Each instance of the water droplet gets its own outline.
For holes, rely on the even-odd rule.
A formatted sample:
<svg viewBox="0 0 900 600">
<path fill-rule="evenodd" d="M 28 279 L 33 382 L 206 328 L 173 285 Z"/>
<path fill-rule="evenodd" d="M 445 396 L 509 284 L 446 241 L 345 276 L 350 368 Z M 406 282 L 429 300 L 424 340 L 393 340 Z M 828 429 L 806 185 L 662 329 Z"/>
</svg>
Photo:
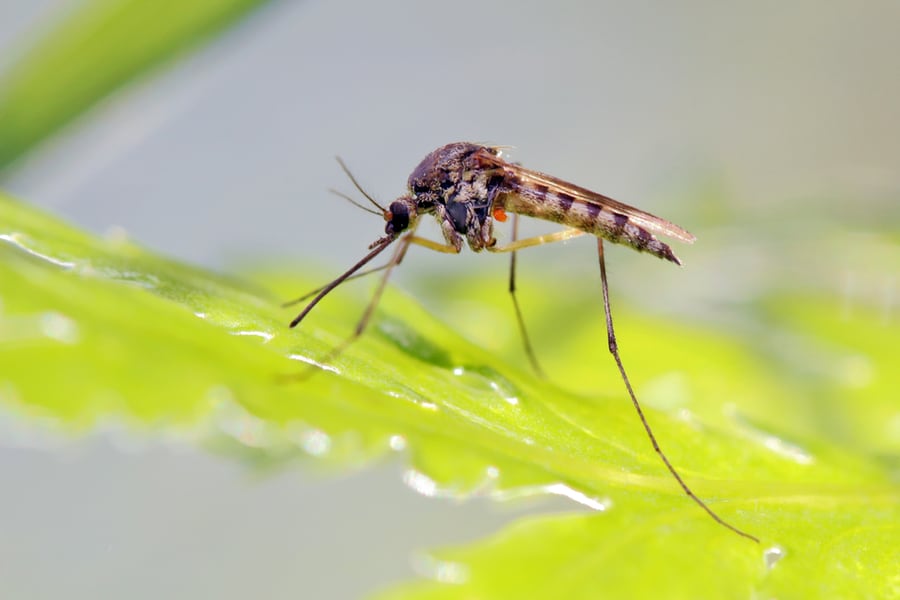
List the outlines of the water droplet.
<svg viewBox="0 0 900 600">
<path fill-rule="evenodd" d="M 427 497 L 436 497 L 438 493 L 437 483 L 425 474 L 413 469 L 407 469 L 402 477 L 405 484 L 418 493 Z"/>
<path fill-rule="evenodd" d="M 389 440 L 389 445 L 391 449 L 398 452 L 404 450 L 407 446 L 407 442 L 404 436 L 398 435 L 392 435 Z"/>
<path fill-rule="evenodd" d="M 227 408 L 224 415 L 219 416 L 217 423 L 220 430 L 233 438 L 243 445 L 255 448 L 261 448 L 268 446 L 268 437 L 266 429 L 266 423 L 260 419 L 242 410 L 240 415 Z"/>
<path fill-rule="evenodd" d="M 328 365 L 323 364 L 318 362 L 313 359 L 300 354 L 290 354 L 288 358 L 302 362 L 310 365 L 315 366 L 323 370 L 332 372 L 336 374 L 340 374 L 340 370 L 335 367 Z"/>
<path fill-rule="evenodd" d="M 606 511 L 611 505 L 611 501 L 607 499 L 600 500 L 589 496 L 562 483 L 557 483 L 544 486 L 544 492 L 565 497 L 591 509 L 598 511 Z"/>
<path fill-rule="evenodd" d="M 751 424 L 733 405 L 725 406 L 725 414 L 730 416 L 748 438 L 761 444 L 766 448 L 801 465 L 813 464 L 815 460 L 811 453 L 798 445 L 773 434 L 762 430 Z"/>
<path fill-rule="evenodd" d="M 786 555 L 785 550 L 779 546 L 775 545 L 765 550 L 763 555 L 766 568 L 770 570 L 774 568 L 780 560 L 781 561 Z"/>
<path fill-rule="evenodd" d="M 486 470 L 486 475 L 488 479 L 494 480 L 499 478 L 500 471 L 497 467 L 493 466 L 488 466 Z"/>
<path fill-rule="evenodd" d="M 258 331 L 235 331 L 230 333 L 231 335 L 242 336 L 250 336 L 259 337 L 263 339 L 265 344 L 274 338 L 274 334 L 266 332 Z"/>
<path fill-rule="evenodd" d="M 121 270 L 111 267 L 103 265 L 84 265 L 80 272 L 96 277 L 101 276 L 107 279 L 115 280 L 137 286 L 144 289 L 153 290 L 157 290 L 160 286 L 160 278 L 151 273 L 137 271 Z"/>
<path fill-rule="evenodd" d="M 501 387 L 497 382 L 491 381 L 489 385 L 496 392 L 500 395 L 503 400 L 511 405 L 515 406 L 519 404 L 519 400 L 517 396 L 508 395 Z"/>
<path fill-rule="evenodd" d="M 469 570 L 467 566 L 463 564 L 440 560 L 428 555 L 415 555 L 412 560 L 413 569 L 422 576 L 430 578 L 438 582 L 446 584 L 454 584 L 459 585 L 465 583 L 469 578 Z"/>
<path fill-rule="evenodd" d="M 393 390 L 389 390 L 385 392 L 388 396 L 407 401 L 411 401 L 421 408 L 431 411 L 437 412 L 440 408 L 435 403 L 429 400 L 424 396 L 405 386 L 398 386 L 401 391 Z"/>
<path fill-rule="evenodd" d="M 523 498 L 530 498 L 548 494 L 566 498 L 590 509 L 601 512 L 609 510 L 613 504 L 611 499 L 591 497 L 563 483 L 556 483 L 543 485 L 522 486 L 505 490 L 498 490 L 491 492 L 490 496 L 495 499 L 501 501 L 513 500 Z"/>
<path fill-rule="evenodd" d="M 37 251 L 25 245 L 21 240 L 24 236 L 20 233 L 14 233 L 12 234 L 4 234 L 0 235 L 0 239 L 7 242 L 34 257 L 45 261 L 65 269 L 71 269 L 75 267 L 76 263 L 55 258 Z"/>
<path fill-rule="evenodd" d="M 461 378 L 464 383 L 476 389 L 484 389 L 485 385 L 505 402 L 516 407 L 520 403 L 518 391 L 514 384 L 492 368 L 488 367 L 468 367 L 457 366 L 452 369 L 452 373 L 456 376 Z"/>
<path fill-rule="evenodd" d="M 810 465 L 815 461 L 811 455 L 801 448 L 775 436 L 768 435 L 764 441 L 764 445 L 769 449 L 781 455 L 789 458 L 800 464 Z"/>
<path fill-rule="evenodd" d="M 313 456 L 319 457 L 328 453 L 331 448 L 331 440 L 330 436 L 321 430 L 313 429 L 309 429 L 300 434 L 299 442 L 304 451 Z"/>
<path fill-rule="evenodd" d="M 699 420 L 693 412 L 686 408 L 682 408 L 677 411 L 675 415 L 677 419 L 689 426 L 696 431 L 702 431 L 704 427 L 703 423 Z"/>
<path fill-rule="evenodd" d="M 50 311 L 44 313 L 40 316 L 39 325 L 40 329 L 43 335 L 49 338 L 68 344 L 73 344 L 78 341 L 79 333 L 76 323 L 71 319 L 59 313 Z"/>
<path fill-rule="evenodd" d="M 213 406 L 213 424 L 220 431 L 243 445 L 253 448 L 269 448 L 276 444 L 281 438 L 281 432 L 266 421 L 250 413 L 241 405 L 237 402 L 231 389 L 223 385 L 218 385 L 210 388 L 206 394 L 206 398 Z"/>
</svg>

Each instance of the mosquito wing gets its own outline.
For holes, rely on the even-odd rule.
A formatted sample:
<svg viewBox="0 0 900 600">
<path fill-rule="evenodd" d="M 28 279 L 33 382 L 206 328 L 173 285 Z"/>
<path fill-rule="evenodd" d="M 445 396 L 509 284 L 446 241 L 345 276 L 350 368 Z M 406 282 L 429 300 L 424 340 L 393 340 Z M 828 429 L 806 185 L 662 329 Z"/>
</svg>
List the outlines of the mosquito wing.
<svg viewBox="0 0 900 600">
<path fill-rule="evenodd" d="M 651 232 L 667 236 L 688 243 L 693 243 L 697 238 L 686 230 L 666 220 L 603 195 L 552 176 L 507 162 L 497 156 L 497 149 L 485 148 L 478 153 L 477 158 L 481 164 L 503 171 L 514 193 L 518 185 L 530 190 L 547 189 L 556 193 L 561 192 L 578 200 L 627 217 L 631 222 Z"/>
</svg>

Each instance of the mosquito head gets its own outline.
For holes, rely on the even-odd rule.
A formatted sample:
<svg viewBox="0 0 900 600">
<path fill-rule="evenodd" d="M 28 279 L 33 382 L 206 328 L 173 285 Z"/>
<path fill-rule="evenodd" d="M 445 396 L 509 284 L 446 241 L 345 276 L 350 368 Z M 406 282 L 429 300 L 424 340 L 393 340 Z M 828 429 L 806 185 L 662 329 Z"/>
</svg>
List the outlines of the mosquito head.
<svg viewBox="0 0 900 600">
<path fill-rule="evenodd" d="M 414 199 L 408 196 L 404 196 L 391 203 L 387 211 L 385 211 L 384 216 L 386 222 L 385 233 L 390 236 L 395 236 L 399 235 L 414 225 L 418 217 L 416 203 Z"/>
</svg>

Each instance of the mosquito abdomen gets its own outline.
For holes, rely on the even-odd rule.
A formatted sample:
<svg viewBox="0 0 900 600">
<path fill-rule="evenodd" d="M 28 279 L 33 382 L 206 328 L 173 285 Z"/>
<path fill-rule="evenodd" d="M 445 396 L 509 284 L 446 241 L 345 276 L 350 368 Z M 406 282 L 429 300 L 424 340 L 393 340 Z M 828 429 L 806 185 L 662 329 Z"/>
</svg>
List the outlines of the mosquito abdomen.
<svg viewBox="0 0 900 600">
<path fill-rule="evenodd" d="M 498 202 L 506 211 L 558 223 L 581 230 L 614 243 L 627 245 L 640 252 L 646 252 L 680 265 L 681 261 L 676 257 L 668 245 L 660 241 L 649 231 L 631 221 L 627 216 L 596 204 L 583 201 L 563 191 L 555 190 L 543 185 L 526 185 L 518 184 L 510 191 L 501 196 Z"/>
</svg>

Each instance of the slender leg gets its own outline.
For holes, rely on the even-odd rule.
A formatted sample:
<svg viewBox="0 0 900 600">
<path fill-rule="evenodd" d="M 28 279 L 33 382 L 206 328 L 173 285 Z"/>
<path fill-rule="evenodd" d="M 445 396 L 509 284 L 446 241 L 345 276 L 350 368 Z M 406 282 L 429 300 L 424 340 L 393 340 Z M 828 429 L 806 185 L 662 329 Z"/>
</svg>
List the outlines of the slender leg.
<svg viewBox="0 0 900 600">
<path fill-rule="evenodd" d="M 722 519 L 697 496 L 693 492 L 687 485 L 662 451 L 636 397 L 625 370 L 619 354 L 613 324 L 609 300 L 603 245 L 603 240 L 598 238 L 598 252 L 602 291 L 608 338 L 608 348 L 616 363 L 626 387 L 630 398 L 655 451 L 686 494 L 718 523 L 741 536 L 759 543 L 759 539 L 752 535 L 741 530 Z"/>
<path fill-rule="evenodd" d="M 392 270 L 403 260 L 410 245 L 415 244 L 423 246 L 436 251 L 447 253 L 459 253 L 455 247 L 419 237 L 410 233 L 399 239 L 399 244 L 391 258 L 386 264 L 356 275 L 356 277 L 378 271 L 385 271 L 381 280 L 358 323 L 353 333 L 321 359 L 321 363 L 329 363 L 341 355 L 348 346 L 362 335 L 366 329 L 373 313 L 385 289 Z M 353 277 L 352 273 L 384 248 L 387 243 L 382 246 L 378 247 L 352 269 L 330 284 L 320 289 L 317 296 L 295 320 L 292 326 L 299 322 L 321 298 L 341 283 Z M 303 379 L 317 370 L 314 366 L 307 373 L 290 377 L 290 379 Z"/>
<path fill-rule="evenodd" d="M 494 253 L 512 252 L 529 247 L 567 240 L 587 234 L 584 231 L 573 228 L 568 228 L 563 230 L 549 234 L 513 241 L 503 246 L 486 247 L 486 249 Z"/>
<path fill-rule="evenodd" d="M 570 239 L 586 234 L 581 230 L 573 228 L 568 228 L 554 233 L 517 240 L 518 214 L 513 214 L 512 239 L 510 243 L 503 246 L 487 247 L 489 251 L 497 253 L 511 252 L 509 290 L 514 306 L 518 326 L 526 354 L 533 369 L 540 378 L 547 378 L 537 359 L 531 344 L 515 291 L 516 252 L 521 249 Z"/>
<path fill-rule="evenodd" d="M 410 243 L 412 243 L 429 249 L 435 251 L 443 253 L 456 254 L 460 253 L 460 249 L 452 245 L 441 243 L 414 235 L 412 236 L 408 236 Z"/>
<path fill-rule="evenodd" d="M 510 254 L 509 292 L 512 300 L 521 337 L 527 357 L 533 369 L 538 376 L 542 378 L 547 378 L 538 361 L 529 337 L 518 301 L 515 293 L 516 289 L 515 281 L 517 252 L 513 249 Z M 518 214 L 514 214 L 512 222 L 512 243 L 516 243 L 518 228 Z"/>
<path fill-rule="evenodd" d="M 384 267 L 384 273 L 364 312 L 351 335 L 340 344 L 331 350 L 320 362 L 327 364 L 331 362 L 342 354 L 346 348 L 363 334 L 367 327 L 373 313 L 386 287 L 388 280 L 393 269 L 402 259 L 412 240 L 412 236 L 407 236 L 400 239 L 400 244 L 388 263 Z"/>
<path fill-rule="evenodd" d="M 392 270 L 402 261 L 410 245 L 414 243 L 442 252 L 458 252 L 454 247 L 438 243 L 409 234 L 400 239 L 400 244 L 389 262 L 384 266 L 385 272 L 379 284 L 359 322 L 352 336 L 329 354 L 329 360 L 334 358 L 340 354 L 346 346 L 359 337 L 364 332 L 373 313 L 385 289 Z"/>
</svg>

